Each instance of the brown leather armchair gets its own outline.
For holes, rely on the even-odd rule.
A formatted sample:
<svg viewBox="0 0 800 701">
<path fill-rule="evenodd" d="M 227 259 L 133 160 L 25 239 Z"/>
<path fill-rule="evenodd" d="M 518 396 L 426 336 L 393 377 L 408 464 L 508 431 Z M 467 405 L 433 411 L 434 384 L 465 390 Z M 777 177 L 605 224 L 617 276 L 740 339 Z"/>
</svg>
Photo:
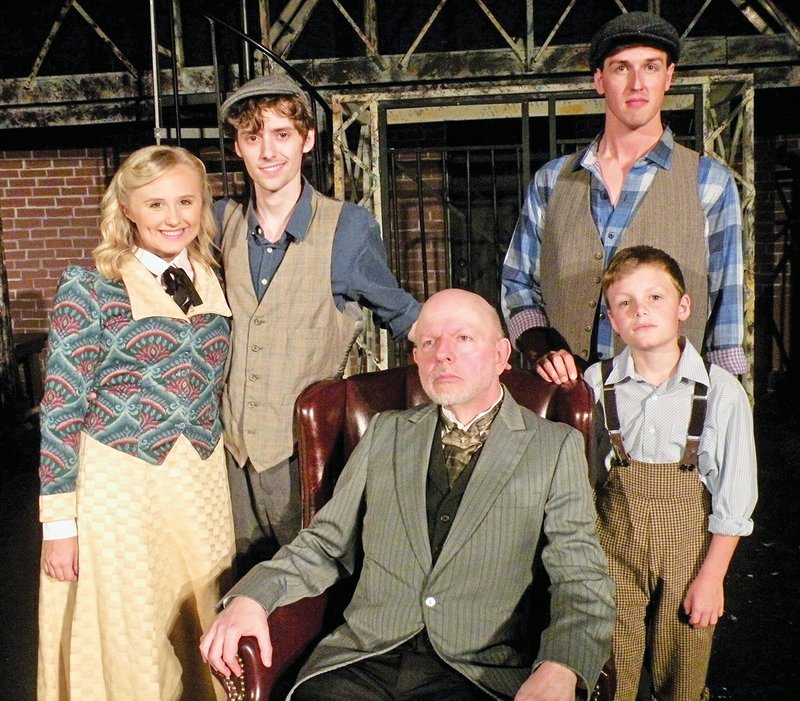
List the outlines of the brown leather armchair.
<svg viewBox="0 0 800 701">
<path fill-rule="evenodd" d="M 295 424 L 299 447 L 303 526 L 307 526 L 315 514 L 331 496 L 335 483 L 348 457 L 364 433 L 372 416 L 380 411 L 412 407 L 428 401 L 415 366 L 405 366 L 384 371 L 355 375 L 345 379 L 323 380 L 308 387 L 298 398 L 295 409 Z M 340 590 L 301 600 L 272 612 L 269 617 L 270 633 L 273 644 L 273 665 L 269 669 L 262 666 L 256 639 L 247 637 L 240 641 L 239 652 L 244 671 L 240 679 L 221 679 L 231 701 L 264 701 L 281 698 L 286 689 L 285 675 L 296 670 L 313 643 L 336 624 L 348 594 Z M 582 380 L 559 386 L 544 382 L 535 374 L 514 368 L 505 372 L 501 379 L 516 401 L 543 417 L 572 425 L 584 434 L 587 452 L 591 449 L 593 406 L 591 390 Z M 617 684 L 612 662 L 608 662 L 591 699 L 595 701 L 611 701 Z"/>
</svg>

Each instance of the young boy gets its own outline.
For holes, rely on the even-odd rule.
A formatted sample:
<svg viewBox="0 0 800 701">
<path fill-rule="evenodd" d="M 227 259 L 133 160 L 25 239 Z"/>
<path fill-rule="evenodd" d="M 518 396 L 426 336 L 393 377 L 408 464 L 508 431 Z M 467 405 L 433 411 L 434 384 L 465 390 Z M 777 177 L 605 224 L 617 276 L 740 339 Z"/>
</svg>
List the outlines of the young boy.
<svg viewBox="0 0 800 701">
<path fill-rule="evenodd" d="M 372 309 L 376 323 L 387 328 L 396 339 L 409 335 L 420 305 L 398 285 L 388 267 L 378 224 L 365 208 L 322 196 L 302 176 L 302 160 L 313 148 L 316 132 L 309 98 L 292 79 L 279 73 L 253 78 L 229 96 L 222 105 L 220 117 L 251 180 L 251 200 L 244 206 L 228 199 L 219 200 L 216 209 L 228 301 L 233 314 L 229 373 L 222 400 L 222 413 L 237 545 L 239 575 L 292 539 L 301 527 L 300 487 L 292 423 L 294 402 L 301 390 L 313 382 L 340 373 L 349 350 L 363 323 L 361 304 Z"/>
<path fill-rule="evenodd" d="M 736 378 L 716 365 L 706 365 L 692 344 L 679 334 L 681 325 L 690 315 L 691 304 L 678 263 L 663 251 L 645 245 L 620 249 L 602 276 L 602 286 L 612 327 L 627 347 L 615 358 L 591 366 L 585 374 L 598 399 L 598 417 L 604 417 L 612 450 L 598 452 L 600 483 L 597 488 L 598 530 L 616 586 L 617 617 L 613 646 L 618 676 L 616 701 L 634 701 L 644 658 L 652 677 L 652 695 L 660 701 L 697 701 L 708 696 L 705 685 L 714 627 L 724 610 L 724 579 L 739 538 L 753 532 L 751 516 L 757 497 L 755 452 L 751 410 L 745 393 Z"/>
</svg>

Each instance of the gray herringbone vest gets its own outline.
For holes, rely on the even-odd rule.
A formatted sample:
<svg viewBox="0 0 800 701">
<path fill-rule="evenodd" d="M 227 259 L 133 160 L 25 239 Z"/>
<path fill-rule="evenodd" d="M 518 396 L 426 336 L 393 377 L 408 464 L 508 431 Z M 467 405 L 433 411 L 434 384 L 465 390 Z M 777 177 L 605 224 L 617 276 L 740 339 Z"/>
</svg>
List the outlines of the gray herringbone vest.
<svg viewBox="0 0 800 701">
<path fill-rule="evenodd" d="M 547 208 L 542 244 L 540 273 L 544 308 L 551 325 L 563 335 L 574 354 L 588 360 L 596 309 L 600 299 L 600 279 L 605 266 L 603 245 L 591 214 L 590 201 L 590 174 L 583 168 L 573 169 L 577 155 L 569 158 L 559 176 Z M 701 352 L 708 315 L 708 256 L 706 240 L 706 221 L 697 190 L 698 153 L 676 143 L 670 171 L 659 168 L 618 248 L 644 244 L 663 249 L 679 263 L 692 301 L 692 314 L 683 324 L 682 331 Z"/>
<path fill-rule="evenodd" d="M 222 402 L 222 417 L 226 446 L 240 466 L 249 458 L 257 472 L 272 467 L 294 453 L 293 410 L 296 397 L 309 384 L 341 373 L 349 350 L 361 326 L 349 304 L 345 313 L 339 312 L 332 299 L 331 280 L 332 245 L 342 203 L 313 192 L 311 221 L 305 240 L 291 243 L 279 268 L 259 304 L 253 289 L 248 257 L 247 226 L 242 208 L 232 202 L 226 210 L 223 222 L 222 246 L 227 298 L 233 312 L 231 350 L 228 378 Z"/>
</svg>

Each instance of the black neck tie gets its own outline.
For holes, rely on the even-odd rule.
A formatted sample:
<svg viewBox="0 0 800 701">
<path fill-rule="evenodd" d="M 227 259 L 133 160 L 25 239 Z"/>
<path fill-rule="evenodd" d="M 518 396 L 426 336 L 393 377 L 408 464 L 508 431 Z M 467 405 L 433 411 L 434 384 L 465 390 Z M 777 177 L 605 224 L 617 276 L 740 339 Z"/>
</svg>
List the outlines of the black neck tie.
<svg viewBox="0 0 800 701">
<path fill-rule="evenodd" d="M 198 306 L 202 304 L 202 300 L 195 288 L 191 280 L 185 271 L 175 266 L 170 266 L 163 274 L 161 279 L 166 291 L 186 314 L 191 306 Z"/>
</svg>

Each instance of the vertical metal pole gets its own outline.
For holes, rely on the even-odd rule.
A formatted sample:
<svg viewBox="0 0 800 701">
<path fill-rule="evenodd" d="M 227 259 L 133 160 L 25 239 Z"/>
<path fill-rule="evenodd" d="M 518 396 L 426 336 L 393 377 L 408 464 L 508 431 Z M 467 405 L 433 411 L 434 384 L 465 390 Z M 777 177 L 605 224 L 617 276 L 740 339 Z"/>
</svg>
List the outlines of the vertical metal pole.
<svg viewBox="0 0 800 701">
<path fill-rule="evenodd" d="M 154 136 L 157 144 L 160 144 L 163 137 L 162 127 L 160 82 L 158 60 L 158 45 L 155 0 L 150 0 L 149 4 L 150 12 L 150 27 L 152 59 L 152 70 L 154 117 Z"/>
<path fill-rule="evenodd" d="M 452 239 L 451 235 L 452 227 L 451 207 L 450 202 L 450 179 L 449 174 L 448 151 L 446 147 L 443 147 L 441 159 L 442 165 L 442 174 L 443 188 L 442 199 L 444 207 L 444 218 L 445 226 L 444 237 L 446 272 L 446 279 L 445 283 L 446 287 L 452 287 L 453 271 L 451 251 L 451 245 Z"/>
<path fill-rule="evenodd" d="M 177 32 L 176 25 L 180 24 L 179 14 L 176 16 L 176 2 L 169 2 L 171 30 L 171 54 L 172 62 L 171 66 L 173 106 L 175 117 L 176 144 L 181 147 L 181 125 L 179 99 L 179 91 L 178 51 Z M 178 13 L 180 12 L 180 7 L 177 7 Z"/>
<path fill-rule="evenodd" d="M 473 284 L 472 277 L 472 203 L 471 180 L 471 147 L 467 146 L 466 151 L 466 196 L 467 200 L 466 227 L 466 235 L 465 239 L 466 245 L 467 276 L 466 278 L 465 289 L 472 290 Z"/>
<path fill-rule="evenodd" d="M 253 77 L 253 56 L 246 41 L 242 41 L 241 50 L 242 48 L 242 63 L 241 84 L 245 83 Z M 245 35 L 249 36 L 249 25 L 247 13 L 247 0 L 241 0 L 240 7 L 240 12 L 242 31 Z"/>
<path fill-rule="evenodd" d="M 701 155 L 705 153 L 705 141 L 704 124 L 705 104 L 704 106 L 705 95 L 705 91 L 698 91 L 694 93 L 693 105 L 694 107 L 694 119 L 695 123 L 694 136 L 694 147 Z"/>
<path fill-rule="evenodd" d="M 180 0 L 171 0 L 171 8 L 173 28 L 173 35 L 175 44 L 173 47 L 173 57 L 180 73 L 182 73 L 185 66 L 185 60 L 183 38 L 183 32 Z"/>
<path fill-rule="evenodd" d="M 18 375 L 10 311 L 10 299 L 6 266 L 4 256 L 2 220 L 0 218 L 0 449 L 7 450 L 11 448 L 11 439 L 17 426 L 22 423 L 20 412 L 18 392 Z M 8 468 L 13 460 L 6 462 L 7 454 L 3 462 Z M 4 473 L 0 470 L 0 478 L 6 477 Z"/>
<path fill-rule="evenodd" d="M 216 25 L 212 18 L 207 17 L 209 22 L 213 69 L 215 88 L 216 114 L 219 123 L 218 116 L 222 100 L 221 99 L 220 72 L 216 40 Z M 229 197 L 229 190 L 227 174 L 224 138 L 224 130 L 221 124 L 218 124 L 218 140 L 220 157 L 221 175 L 224 196 Z"/>
<path fill-rule="evenodd" d="M 744 277 L 744 305 L 745 321 L 744 348 L 748 361 L 749 371 L 743 379 L 743 384 L 753 402 L 755 392 L 754 381 L 754 361 L 755 347 L 754 330 L 756 325 L 755 306 L 755 205 L 756 194 L 755 190 L 754 125 L 754 106 L 755 88 L 751 77 L 742 86 L 743 113 L 740 118 L 743 122 L 742 139 L 742 226 Z M 792 288 L 793 292 L 792 309 L 793 321 L 796 322 L 800 316 L 800 297 L 798 293 L 800 285 L 793 280 Z M 796 389 L 798 385 L 798 376 L 795 369 L 791 373 L 792 386 Z M 794 322 L 790 327 L 790 342 L 794 342 L 791 335 L 798 327 Z M 797 263 L 797 247 L 792 247 L 794 252 L 793 263 Z M 792 272 L 800 269 L 797 265 L 792 265 Z"/>
<path fill-rule="evenodd" d="M 531 154 L 530 131 L 530 102 L 526 99 L 521 106 L 521 125 L 522 167 L 520 179 L 523 180 L 526 186 L 531 177 Z M 520 198 L 520 207 L 523 201 Z"/>
<path fill-rule="evenodd" d="M 491 175 L 492 183 L 493 232 L 492 233 L 492 242 L 495 258 L 495 266 L 493 272 L 492 289 L 499 289 L 498 278 L 499 273 L 502 262 L 500 255 L 499 234 L 499 219 L 498 198 L 497 175 L 496 149 L 493 145 L 490 150 Z"/>
<path fill-rule="evenodd" d="M 416 172 L 417 194 L 417 207 L 419 223 L 423 282 L 423 298 L 427 299 L 429 295 L 428 264 L 427 238 L 425 224 L 424 200 L 422 174 L 421 153 L 418 147 L 416 150 Z"/>
<path fill-rule="evenodd" d="M 364 0 L 364 33 L 373 46 L 378 47 L 377 9 L 377 0 Z"/>
<path fill-rule="evenodd" d="M 527 70 L 531 70 L 535 53 L 534 20 L 534 0 L 526 0 L 526 66 Z"/>
</svg>

